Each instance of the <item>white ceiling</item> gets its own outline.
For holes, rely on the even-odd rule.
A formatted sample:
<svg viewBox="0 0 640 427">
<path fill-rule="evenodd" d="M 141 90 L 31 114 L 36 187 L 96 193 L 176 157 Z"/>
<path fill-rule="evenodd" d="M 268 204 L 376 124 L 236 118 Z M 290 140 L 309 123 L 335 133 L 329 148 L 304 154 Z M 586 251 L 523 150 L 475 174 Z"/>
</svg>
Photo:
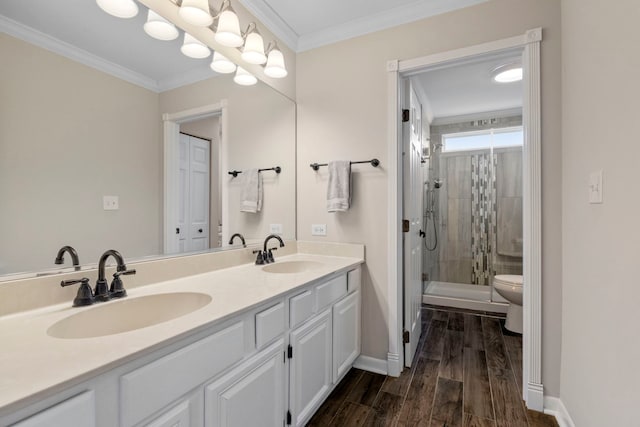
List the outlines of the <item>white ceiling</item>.
<svg viewBox="0 0 640 427">
<path fill-rule="evenodd" d="M 417 74 L 411 77 L 412 82 L 430 119 L 439 119 L 471 115 L 482 113 L 505 112 L 522 107 L 522 99 L 523 89 L 522 82 L 504 83 L 495 83 L 492 78 L 492 71 L 499 66 L 520 61 L 520 54 L 506 53 L 505 54 L 486 56 L 451 66 L 439 68 Z"/>
<path fill-rule="evenodd" d="M 272 32 L 292 49 L 298 52 L 414 21 L 480 3 L 488 0 L 322 0 L 238 0 Z"/>
<path fill-rule="evenodd" d="M 143 28 L 148 12 L 141 4 L 137 17 L 129 19 L 120 19 L 107 14 L 99 8 L 94 0 L 0 0 L 0 32 L 4 31 L 11 35 L 41 46 L 155 91 L 162 91 L 217 75 L 209 67 L 210 59 L 194 59 L 184 56 L 179 50 L 182 43 L 182 34 L 178 39 L 171 41 L 160 41 L 152 38 L 145 33 Z"/>
</svg>

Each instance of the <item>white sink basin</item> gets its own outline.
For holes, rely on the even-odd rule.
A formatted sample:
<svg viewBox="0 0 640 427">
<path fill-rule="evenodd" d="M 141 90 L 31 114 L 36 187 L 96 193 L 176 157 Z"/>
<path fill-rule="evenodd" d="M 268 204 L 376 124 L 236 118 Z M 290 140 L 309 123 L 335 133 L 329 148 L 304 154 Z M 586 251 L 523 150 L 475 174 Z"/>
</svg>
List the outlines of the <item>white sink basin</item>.
<svg viewBox="0 0 640 427">
<path fill-rule="evenodd" d="M 323 264 L 318 262 L 312 261 L 286 261 L 282 262 L 278 262 L 262 267 L 263 271 L 271 273 L 298 273 L 305 272 L 316 269 L 322 266 Z"/>
<path fill-rule="evenodd" d="M 143 296 L 135 298 L 127 298 L 106 304 L 92 307 L 84 311 L 72 315 L 58 321 L 47 330 L 48 335 L 57 338 L 69 339 L 98 337 L 126 332 L 162 323 L 190 313 L 207 305 L 212 299 L 209 295 L 200 293 L 184 292 Z"/>
</svg>

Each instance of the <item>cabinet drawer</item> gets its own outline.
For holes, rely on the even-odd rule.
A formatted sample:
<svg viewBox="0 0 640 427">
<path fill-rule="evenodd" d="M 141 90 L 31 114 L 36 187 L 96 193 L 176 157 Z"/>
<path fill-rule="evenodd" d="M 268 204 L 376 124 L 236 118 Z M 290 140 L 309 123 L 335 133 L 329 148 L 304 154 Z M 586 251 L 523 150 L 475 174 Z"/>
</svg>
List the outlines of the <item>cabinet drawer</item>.
<svg viewBox="0 0 640 427">
<path fill-rule="evenodd" d="M 314 302 L 312 290 L 306 290 L 306 291 L 291 298 L 290 301 L 290 327 L 293 328 L 300 324 L 309 318 L 314 314 Z"/>
<path fill-rule="evenodd" d="M 256 326 L 256 345 L 258 349 L 269 343 L 274 339 L 284 334 L 285 326 L 285 315 L 284 304 L 281 302 L 268 309 L 256 314 L 255 318 Z"/>
<path fill-rule="evenodd" d="M 318 311 L 331 304 L 347 294 L 347 277 L 345 274 L 330 280 L 323 284 L 318 285 L 316 289 L 316 293 L 317 307 Z"/>
<path fill-rule="evenodd" d="M 88 427 L 95 426 L 96 422 L 95 407 L 95 399 L 93 391 L 87 391 L 77 396 L 73 397 L 54 406 L 46 409 L 24 420 L 13 425 L 15 427 L 38 427 L 61 426 L 79 426 Z"/>
<path fill-rule="evenodd" d="M 210 336 L 159 359 L 141 368 L 124 375 L 120 379 L 121 424 L 125 426 L 133 425 L 175 401 L 189 391 L 222 371 L 243 357 L 244 349 L 244 322 L 238 322 Z"/>
</svg>

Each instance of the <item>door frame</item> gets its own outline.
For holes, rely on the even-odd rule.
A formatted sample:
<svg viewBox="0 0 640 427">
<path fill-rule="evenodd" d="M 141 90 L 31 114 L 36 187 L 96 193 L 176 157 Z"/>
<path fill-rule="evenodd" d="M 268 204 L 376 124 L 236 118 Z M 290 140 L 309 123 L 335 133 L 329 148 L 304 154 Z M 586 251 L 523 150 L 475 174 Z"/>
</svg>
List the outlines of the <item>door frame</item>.
<svg viewBox="0 0 640 427">
<path fill-rule="evenodd" d="M 223 99 L 216 103 L 171 113 L 162 114 L 163 126 L 164 157 L 163 176 L 163 206 L 163 248 L 164 254 L 172 254 L 178 252 L 178 239 L 173 231 L 178 215 L 178 205 L 179 189 L 178 179 L 179 151 L 179 142 L 180 124 L 215 116 L 220 116 L 221 135 L 220 140 L 220 172 L 227 169 L 227 135 L 228 111 L 227 100 Z M 222 241 L 226 241 L 225 226 L 228 222 L 228 208 L 223 203 L 221 215 L 223 230 Z M 227 196 L 227 186 L 221 185 L 221 200 L 225 200 Z"/>
<path fill-rule="evenodd" d="M 542 357 L 541 326 L 542 302 L 541 297 L 541 131 L 540 96 L 540 43 L 542 39 L 542 28 L 536 28 L 527 31 L 522 35 L 449 51 L 401 61 L 395 60 L 387 61 L 388 119 L 388 234 L 390 263 L 388 273 L 389 348 L 387 358 L 387 373 L 392 376 L 399 376 L 403 367 L 403 354 L 402 331 L 403 326 L 402 245 L 402 186 L 401 107 L 399 103 L 401 78 L 426 69 L 487 54 L 510 50 L 521 50 L 523 59 L 524 86 L 523 111 L 524 138 L 523 187 L 523 273 L 525 280 L 523 310 L 524 314 L 523 355 L 523 396 L 528 408 L 543 411 Z"/>
</svg>

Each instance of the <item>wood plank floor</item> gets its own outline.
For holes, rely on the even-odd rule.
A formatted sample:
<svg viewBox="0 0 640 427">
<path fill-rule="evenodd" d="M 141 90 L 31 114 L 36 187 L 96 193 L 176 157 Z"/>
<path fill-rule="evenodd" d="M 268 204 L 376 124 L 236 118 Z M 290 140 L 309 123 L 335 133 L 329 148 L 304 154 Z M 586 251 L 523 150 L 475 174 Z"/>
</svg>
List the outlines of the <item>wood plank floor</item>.
<svg viewBox="0 0 640 427">
<path fill-rule="evenodd" d="M 354 369 L 349 372 L 311 419 L 308 426 L 390 426 L 407 427 L 411 426 L 484 427 L 547 427 L 559 426 L 553 417 L 526 409 L 522 400 L 522 337 L 503 332 L 500 318 L 494 315 L 453 309 L 441 309 L 423 306 L 423 332 L 412 368 L 404 370 L 400 377 L 394 378 Z"/>
</svg>

